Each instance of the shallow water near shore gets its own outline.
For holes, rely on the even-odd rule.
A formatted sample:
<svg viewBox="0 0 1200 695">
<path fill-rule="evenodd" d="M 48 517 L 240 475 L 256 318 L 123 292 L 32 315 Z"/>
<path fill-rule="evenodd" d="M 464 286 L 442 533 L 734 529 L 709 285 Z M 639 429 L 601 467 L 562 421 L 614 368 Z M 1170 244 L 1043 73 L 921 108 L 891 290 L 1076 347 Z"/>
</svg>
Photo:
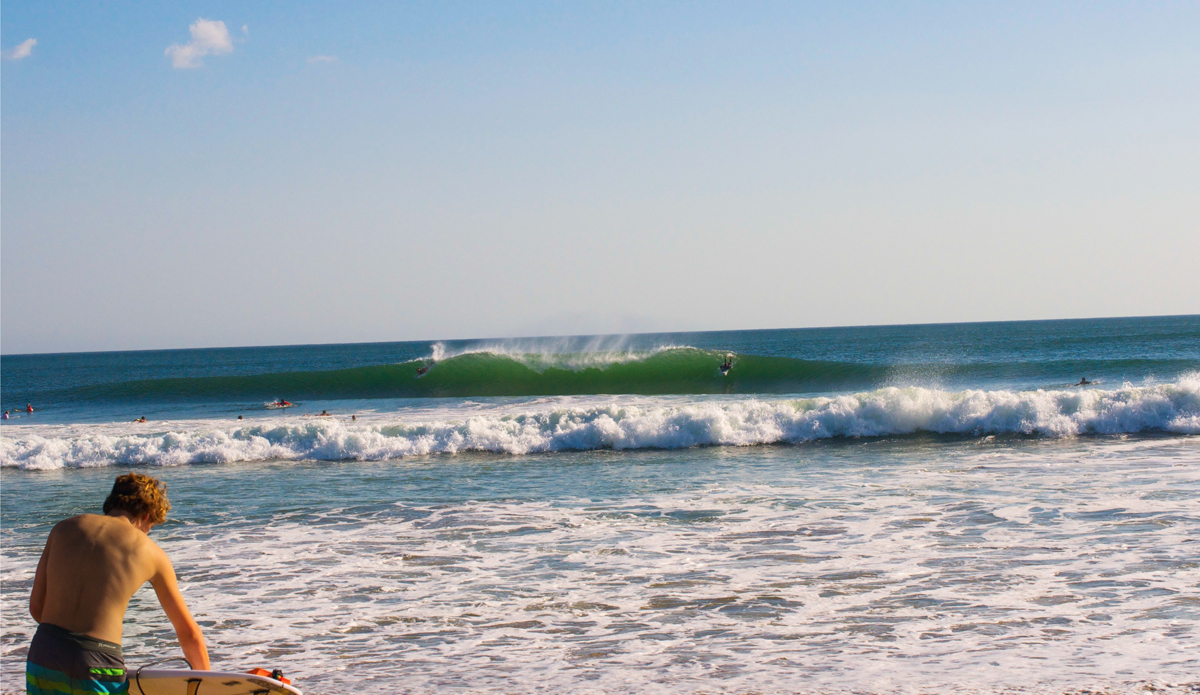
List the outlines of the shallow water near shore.
<svg viewBox="0 0 1200 695">
<path fill-rule="evenodd" d="M 171 521 L 152 534 L 174 558 L 186 596 L 209 638 L 215 666 L 279 665 L 310 693 L 462 692 L 537 692 L 1054 691 L 1085 687 L 1133 692 L 1148 682 L 1184 692 L 1200 670 L 1200 442 L 1193 437 L 977 438 L 921 436 L 760 447 L 510 456 L 475 454 L 375 463 L 262 462 L 160 469 L 175 503 Z M 51 524 L 66 515 L 94 509 L 111 482 L 111 469 L 6 472 L 4 490 L 4 689 L 19 689 L 23 652 L 34 626 L 21 615 L 38 551 Z M 127 661 L 135 666 L 178 650 L 151 592 L 145 588 L 132 603 L 125 636 Z"/>
<path fill-rule="evenodd" d="M 171 517 L 151 535 L 173 557 L 187 601 L 205 629 L 215 668 L 281 667 L 308 693 L 920 693 L 1200 692 L 1200 316 L 1132 319 L 115 353 L 3 356 L 4 408 L 36 402 L 35 412 L 0 423 L 0 592 L 0 691 L 21 691 L 25 650 L 35 627 L 25 607 L 38 556 L 52 524 L 68 515 L 98 511 L 115 475 L 134 469 L 159 476 L 170 485 Z M 123 642 L 132 667 L 180 654 L 169 625 L 149 588 L 131 601 Z M 267 407 L 277 397 L 299 403 L 286 411 Z"/>
</svg>

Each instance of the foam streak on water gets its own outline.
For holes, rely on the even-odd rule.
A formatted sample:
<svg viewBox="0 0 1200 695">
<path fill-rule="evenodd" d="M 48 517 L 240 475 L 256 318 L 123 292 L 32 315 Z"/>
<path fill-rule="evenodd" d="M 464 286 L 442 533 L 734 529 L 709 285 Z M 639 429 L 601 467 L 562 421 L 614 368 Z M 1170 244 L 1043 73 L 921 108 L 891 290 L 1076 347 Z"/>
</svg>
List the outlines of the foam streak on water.
<svg viewBox="0 0 1200 695">
<path fill-rule="evenodd" d="M 582 461 L 450 462 L 440 459 L 369 469 L 358 463 L 321 482 L 323 504 L 297 504 L 284 496 L 253 513 L 230 504 L 206 521 L 200 501 L 180 502 L 181 523 L 164 528 L 158 540 L 175 559 L 189 603 L 205 625 L 217 662 L 280 664 L 311 693 L 556 692 L 603 693 L 780 692 L 1056 692 L 1085 687 L 1134 692 L 1147 680 L 1179 693 L 1200 674 L 1200 447 L 1196 438 L 1168 438 L 1090 443 L 962 443 L 925 449 L 912 443 L 736 450 L 709 449 L 688 453 L 687 469 L 711 471 L 697 482 L 631 482 L 644 492 L 584 498 L 561 492 L 560 472 Z M 164 619 L 146 590 L 133 605 L 126 641 L 133 663 L 175 650 Z M 483 491 L 512 482 L 508 496 L 404 501 L 426 479 L 453 465 L 464 466 L 456 485 L 478 484 Z M 11 529 L 6 540 L 4 578 L 9 590 L 27 587 L 37 557 Z M 673 464 L 664 451 L 635 462 L 626 454 L 595 473 L 627 480 Z M 221 476 L 221 499 L 253 479 L 304 480 L 304 470 L 259 467 Z M 6 609 L 6 683 L 13 677 L 13 657 L 32 629 Z M 348 488 L 370 481 L 375 497 Z M 181 491 L 201 476 L 172 482 Z"/>
</svg>

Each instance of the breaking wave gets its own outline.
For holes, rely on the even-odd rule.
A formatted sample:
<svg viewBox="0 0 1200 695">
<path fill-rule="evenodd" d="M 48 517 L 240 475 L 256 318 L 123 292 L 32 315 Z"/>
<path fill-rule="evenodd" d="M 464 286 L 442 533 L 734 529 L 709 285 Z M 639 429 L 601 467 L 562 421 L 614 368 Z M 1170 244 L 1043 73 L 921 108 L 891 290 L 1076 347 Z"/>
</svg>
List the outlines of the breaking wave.
<svg viewBox="0 0 1200 695">
<path fill-rule="evenodd" d="M 429 357 L 400 363 L 342 369 L 245 375 L 149 379 L 94 385 L 39 395 L 42 402 L 263 402 L 276 400 L 507 397 L 574 395 L 763 394 L 805 394 L 867 390 L 889 385 L 965 385 L 997 380 L 1018 379 L 1051 387 L 1083 374 L 1118 379 L 1126 373 L 1174 376 L 1195 369 L 1195 360 L 1073 360 L 1024 363 L 888 364 L 810 360 L 782 356 L 737 354 L 727 375 L 720 370 L 727 352 L 671 345 L 648 350 L 596 350 L 568 353 L 535 346 L 479 345 L 452 352 L 435 343 Z"/>
<path fill-rule="evenodd" d="M 9 429 L 21 434 L 0 440 L 3 466 L 36 469 L 134 464 L 169 465 L 265 460 L 384 460 L 432 454 L 474 451 L 520 454 L 574 450 L 659 448 L 672 449 L 711 445 L 742 446 L 806 442 L 820 439 L 930 433 L 976 436 L 1006 433 L 1052 437 L 1149 432 L 1200 434 L 1200 373 L 1189 374 L 1172 383 L 1105 390 L 975 390 L 949 391 L 916 387 L 881 389 L 850 395 L 794 400 L 700 400 L 687 403 L 628 403 L 552 408 L 540 411 L 492 413 L 456 419 L 408 421 L 403 412 L 374 415 L 370 422 L 282 417 L 266 423 L 220 426 L 196 421 L 181 429 L 150 434 L 128 431 L 129 425 L 93 426 L 42 437 L 36 427 Z"/>
<path fill-rule="evenodd" d="M 672 346 L 641 352 L 612 351 L 576 353 L 518 352 L 495 346 L 448 354 L 436 345 L 430 358 L 395 364 L 345 369 L 251 375 L 140 380 L 78 388 L 65 395 L 72 399 L 99 401 L 149 401 L 160 402 L 210 400 L 261 401 L 285 396 L 288 400 L 307 399 L 467 397 L 612 394 L 660 395 L 665 394 L 781 393 L 869 386 L 885 378 L 890 368 L 882 366 L 751 355 L 739 356 L 728 376 L 719 372 L 725 352 Z"/>
</svg>

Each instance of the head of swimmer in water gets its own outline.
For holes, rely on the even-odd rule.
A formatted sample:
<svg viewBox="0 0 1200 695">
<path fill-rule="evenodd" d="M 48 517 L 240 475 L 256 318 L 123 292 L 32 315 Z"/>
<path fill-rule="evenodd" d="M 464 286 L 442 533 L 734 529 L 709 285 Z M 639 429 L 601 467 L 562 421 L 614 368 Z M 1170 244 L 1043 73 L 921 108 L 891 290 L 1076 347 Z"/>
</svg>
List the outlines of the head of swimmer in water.
<svg viewBox="0 0 1200 695">
<path fill-rule="evenodd" d="M 171 506 L 166 495 L 166 485 L 152 477 L 136 473 L 130 473 L 116 477 L 111 493 L 104 502 L 103 511 L 105 515 L 116 516 L 128 516 L 135 527 L 147 533 L 155 525 L 163 523 Z"/>
</svg>

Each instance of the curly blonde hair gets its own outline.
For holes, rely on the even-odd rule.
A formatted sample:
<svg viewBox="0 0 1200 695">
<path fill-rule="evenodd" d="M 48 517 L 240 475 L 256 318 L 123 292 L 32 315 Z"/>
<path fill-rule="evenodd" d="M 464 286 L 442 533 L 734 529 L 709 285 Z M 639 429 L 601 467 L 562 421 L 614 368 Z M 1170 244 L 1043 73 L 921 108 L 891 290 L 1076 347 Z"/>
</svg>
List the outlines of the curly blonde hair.
<svg viewBox="0 0 1200 695">
<path fill-rule="evenodd" d="M 164 521 L 171 506 L 166 495 L 166 484 L 152 477 L 136 473 L 129 473 L 117 477 L 111 492 L 104 502 L 103 509 L 105 515 L 114 510 L 124 510 L 136 518 L 146 517 L 152 524 L 160 524 Z"/>
</svg>

